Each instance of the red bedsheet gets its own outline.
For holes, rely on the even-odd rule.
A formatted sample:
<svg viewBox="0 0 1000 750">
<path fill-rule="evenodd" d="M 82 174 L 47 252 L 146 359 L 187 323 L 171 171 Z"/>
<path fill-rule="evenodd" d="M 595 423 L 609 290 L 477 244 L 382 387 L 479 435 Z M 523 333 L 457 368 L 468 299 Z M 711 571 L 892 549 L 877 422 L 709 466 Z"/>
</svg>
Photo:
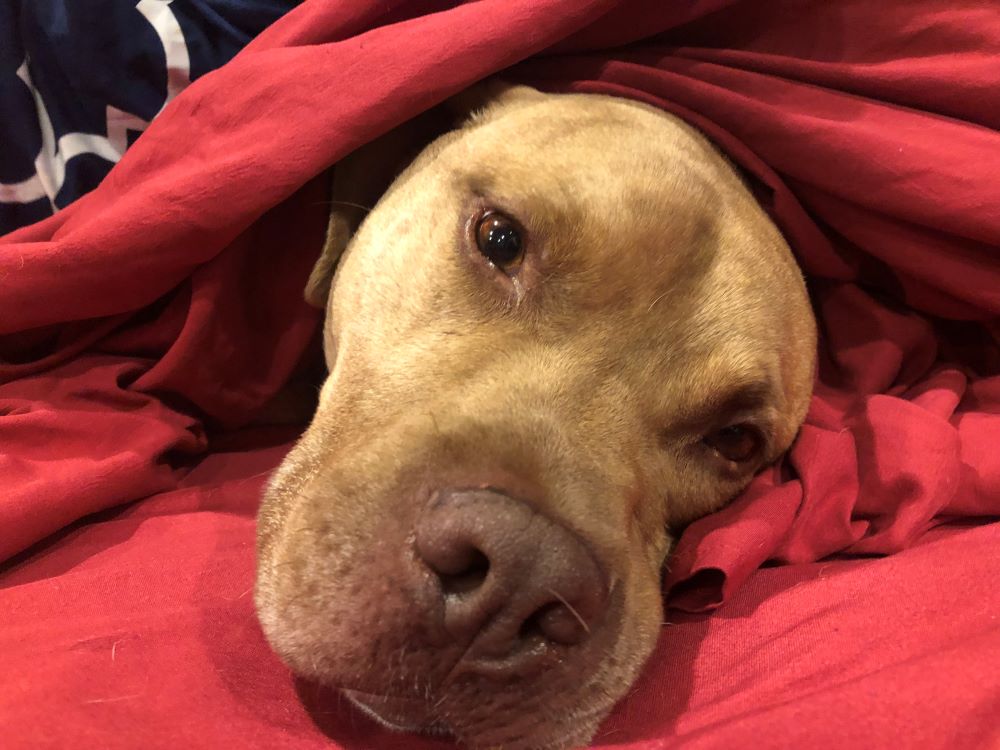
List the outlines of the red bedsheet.
<svg viewBox="0 0 1000 750">
<path fill-rule="evenodd" d="M 972 0 L 705 2 L 578 0 L 482 0 L 472 4 L 308 0 L 222 69 L 197 81 L 158 118 L 97 191 L 45 222 L 0 239 L 0 560 L 0 640 L 6 669 L 0 693 L 6 747 L 321 746 L 325 741 L 300 710 L 288 673 L 266 652 L 252 615 L 253 515 L 262 474 L 276 464 L 292 435 L 244 427 L 307 356 L 318 320 L 299 297 L 323 230 L 322 169 L 360 144 L 492 72 L 550 89 L 612 92 L 653 102 L 699 125 L 741 166 L 806 270 L 821 329 L 819 382 L 807 424 L 789 456 L 725 511 L 691 526 L 682 537 L 665 586 L 673 622 L 638 689 L 609 722 L 599 744 L 654 748 L 682 742 L 705 747 L 834 745 L 976 747 L 994 742 L 1000 703 L 1000 596 L 992 579 L 1000 561 L 1000 92 L 1000 13 Z M 326 728 L 344 747 L 418 747 L 414 739 L 392 739 L 335 707 Z"/>
</svg>

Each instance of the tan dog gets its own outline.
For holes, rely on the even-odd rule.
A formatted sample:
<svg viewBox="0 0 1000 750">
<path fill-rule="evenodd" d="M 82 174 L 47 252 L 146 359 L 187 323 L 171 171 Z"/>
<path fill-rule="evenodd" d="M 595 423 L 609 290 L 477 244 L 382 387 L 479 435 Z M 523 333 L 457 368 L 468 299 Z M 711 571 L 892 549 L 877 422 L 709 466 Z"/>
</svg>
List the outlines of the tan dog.
<svg viewBox="0 0 1000 750">
<path fill-rule="evenodd" d="M 391 727 L 449 732 L 472 747 L 559 748 L 584 744 L 637 676 L 657 640 L 663 616 L 660 581 L 675 529 L 722 506 L 792 443 L 806 410 L 813 379 L 815 327 L 801 275 L 785 242 L 724 159 L 694 130 L 657 109 L 630 101 L 594 95 L 545 95 L 524 87 L 500 88 L 469 122 L 432 142 L 393 183 L 353 237 L 344 205 L 335 205 L 326 250 L 310 282 L 309 295 L 322 301 L 337 266 L 328 306 L 325 345 L 330 372 L 313 422 L 269 485 L 260 515 L 257 607 L 267 638 L 296 673 L 342 689 L 352 701 Z M 385 163 L 401 157 L 399 132 L 337 165 L 338 196 L 374 190 Z"/>
</svg>

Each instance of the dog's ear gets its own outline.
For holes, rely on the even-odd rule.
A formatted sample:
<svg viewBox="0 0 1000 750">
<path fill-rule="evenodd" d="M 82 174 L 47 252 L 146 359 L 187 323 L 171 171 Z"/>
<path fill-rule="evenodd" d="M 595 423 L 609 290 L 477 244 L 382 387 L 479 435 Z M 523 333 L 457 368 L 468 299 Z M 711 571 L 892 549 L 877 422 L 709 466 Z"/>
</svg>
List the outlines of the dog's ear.
<svg viewBox="0 0 1000 750">
<path fill-rule="evenodd" d="M 364 218 L 395 178 L 440 130 L 437 122 L 440 118 L 424 113 L 357 149 L 336 163 L 332 170 L 330 202 L 331 210 L 324 246 L 321 254 L 308 279 L 304 295 L 307 302 L 319 308 L 325 308 L 337 262 Z"/>
<path fill-rule="evenodd" d="M 506 105 L 529 101 L 545 95 L 526 86 L 512 85 L 496 80 L 488 80 L 479 83 L 452 97 L 439 106 L 403 124 L 347 155 L 332 168 L 331 211 L 323 250 L 309 277 L 304 295 L 307 302 L 322 309 L 326 306 L 337 262 L 364 218 L 392 182 L 431 140 L 447 131 L 469 124 L 473 125 L 487 115 L 493 106 L 502 103 Z"/>
</svg>

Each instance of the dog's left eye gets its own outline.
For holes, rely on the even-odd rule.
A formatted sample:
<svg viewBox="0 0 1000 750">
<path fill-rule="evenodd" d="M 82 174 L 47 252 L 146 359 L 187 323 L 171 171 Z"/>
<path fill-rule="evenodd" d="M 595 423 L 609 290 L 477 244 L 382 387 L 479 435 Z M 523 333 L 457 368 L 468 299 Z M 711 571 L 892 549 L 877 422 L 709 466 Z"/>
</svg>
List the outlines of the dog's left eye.
<svg viewBox="0 0 1000 750">
<path fill-rule="evenodd" d="M 521 261 L 523 257 L 523 243 L 520 230 L 512 219 L 498 212 L 489 212 L 480 219 L 475 230 L 476 240 L 479 251 L 495 266 L 505 271 L 515 268 Z"/>
<path fill-rule="evenodd" d="M 762 447 L 763 441 L 759 432 L 752 426 L 739 424 L 728 426 L 707 435 L 704 439 L 705 444 L 715 450 L 723 457 L 730 461 L 737 463 L 745 463 L 756 457 Z"/>
</svg>

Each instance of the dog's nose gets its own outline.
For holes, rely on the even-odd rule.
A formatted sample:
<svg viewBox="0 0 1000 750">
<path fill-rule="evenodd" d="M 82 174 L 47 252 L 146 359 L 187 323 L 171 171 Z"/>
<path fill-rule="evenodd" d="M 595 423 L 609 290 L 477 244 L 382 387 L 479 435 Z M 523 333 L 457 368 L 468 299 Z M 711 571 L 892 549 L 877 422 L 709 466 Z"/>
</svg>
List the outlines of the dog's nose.
<svg viewBox="0 0 1000 750">
<path fill-rule="evenodd" d="M 471 644 L 465 657 L 506 674 L 519 671 L 554 644 L 570 646 L 586 641 L 607 607 L 608 588 L 604 572 L 578 534 L 535 511 L 530 505 L 494 490 L 448 490 L 437 493 L 417 524 L 415 543 L 417 554 L 438 580 L 445 631 L 461 645 Z"/>
</svg>

